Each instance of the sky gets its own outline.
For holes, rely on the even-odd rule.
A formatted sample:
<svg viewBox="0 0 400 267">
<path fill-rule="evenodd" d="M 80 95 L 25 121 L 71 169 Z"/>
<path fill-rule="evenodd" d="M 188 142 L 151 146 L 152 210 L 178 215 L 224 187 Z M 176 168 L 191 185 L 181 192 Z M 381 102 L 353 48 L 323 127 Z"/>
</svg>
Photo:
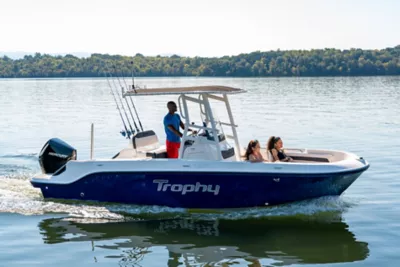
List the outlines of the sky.
<svg viewBox="0 0 400 267">
<path fill-rule="evenodd" d="M 346 49 L 352 48 L 379 49 L 400 45 L 400 0 L 241 0 L 142 0 L 67 0 L 0 0 L 0 23 L 1 27 L 0 52 L 10 52 L 71 53 L 81 52 L 90 53 L 118 54 L 131 56 L 140 53 L 147 56 L 175 54 L 186 56 L 218 57 L 256 51 L 329 48 Z"/>
</svg>

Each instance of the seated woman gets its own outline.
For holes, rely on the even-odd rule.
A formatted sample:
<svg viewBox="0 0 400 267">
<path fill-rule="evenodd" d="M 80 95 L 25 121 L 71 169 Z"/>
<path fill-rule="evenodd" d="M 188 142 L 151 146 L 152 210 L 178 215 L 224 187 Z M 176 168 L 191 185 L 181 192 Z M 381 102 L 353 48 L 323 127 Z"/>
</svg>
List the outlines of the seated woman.
<svg viewBox="0 0 400 267">
<path fill-rule="evenodd" d="M 267 149 L 270 153 L 271 152 L 273 158 L 273 162 L 276 161 L 290 162 L 294 160 L 293 159 L 285 154 L 283 149 L 283 143 L 281 138 L 279 137 L 271 136 L 268 141 L 267 145 Z"/>
<path fill-rule="evenodd" d="M 260 152 L 260 145 L 258 141 L 257 140 L 253 140 L 249 142 L 246 152 L 245 156 L 247 161 L 254 162 L 259 162 L 268 161 L 263 158 Z"/>
</svg>

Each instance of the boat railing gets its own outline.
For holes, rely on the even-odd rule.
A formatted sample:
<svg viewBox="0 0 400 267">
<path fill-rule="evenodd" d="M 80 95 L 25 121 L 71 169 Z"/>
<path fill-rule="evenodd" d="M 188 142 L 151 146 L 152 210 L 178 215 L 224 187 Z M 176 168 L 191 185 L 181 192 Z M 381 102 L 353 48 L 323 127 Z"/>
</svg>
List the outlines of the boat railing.
<svg viewBox="0 0 400 267">
<path fill-rule="evenodd" d="M 214 129 L 204 126 L 197 125 L 195 124 L 191 124 L 190 126 L 191 128 L 200 129 L 211 131 Z M 218 132 L 219 132 L 218 128 L 217 131 Z"/>
<path fill-rule="evenodd" d="M 219 136 L 222 132 L 226 138 L 234 140 L 236 149 L 239 149 L 239 144 L 236 129 L 238 125 L 234 123 L 233 117 L 228 98 L 226 94 L 223 94 L 223 96 L 218 96 L 208 93 L 200 93 L 198 98 L 192 97 L 185 94 L 181 94 L 178 100 L 179 109 L 183 111 L 181 114 L 182 118 L 186 121 L 182 139 L 182 142 L 185 142 L 185 140 L 189 140 L 188 128 L 201 129 L 207 132 L 213 136 Z M 229 122 L 219 120 L 215 118 L 214 113 L 211 107 L 209 99 L 224 103 L 226 110 L 228 114 Z M 188 106 L 187 102 L 195 103 L 199 105 L 200 112 L 202 119 L 202 125 L 197 124 L 193 123 L 190 124 L 190 118 Z M 222 160 L 220 143 L 218 138 L 214 138 L 212 143 L 216 146 L 218 157 Z M 225 134 L 222 126 L 228 126 L 231 130 L 232 134 Z M 236 159 L 240 160 L 240 155 L 235 155 Z M 180 150 L 180 156 L 183 152 L 183 146 Z"/>
</svg>

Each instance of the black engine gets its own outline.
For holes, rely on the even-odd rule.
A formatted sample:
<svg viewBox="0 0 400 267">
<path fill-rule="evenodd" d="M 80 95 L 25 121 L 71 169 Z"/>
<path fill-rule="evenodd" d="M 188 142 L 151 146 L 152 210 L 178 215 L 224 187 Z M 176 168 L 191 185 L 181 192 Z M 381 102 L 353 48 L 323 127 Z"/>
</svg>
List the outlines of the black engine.
<svg viewBox="0 0 400 267">
<path fill-rule="evenodd" d="M 63 166 L 70 160 L 76 160 L 77 156 L 76 149 L 71 146 L 60 139 L 56 138 L 53 138 L 46 142 L 46 143 L 43 147 L 39 155 L 39 162 L 43 173 L 47 174 L 51 174 L 55 172 Z"/>
</svg>

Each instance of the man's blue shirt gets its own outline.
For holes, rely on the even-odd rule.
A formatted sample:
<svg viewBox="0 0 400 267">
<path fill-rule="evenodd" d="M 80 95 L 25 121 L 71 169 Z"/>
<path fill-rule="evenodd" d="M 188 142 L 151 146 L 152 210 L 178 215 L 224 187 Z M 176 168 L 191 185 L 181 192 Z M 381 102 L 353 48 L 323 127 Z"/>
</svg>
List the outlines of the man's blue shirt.
<svg viewBox="0 0 400 267">
<path fill-rule="evenodd" d="M 168 141 L 173 142 L 180 142 L 180 137 L 168 128 L 168 125 L 172 125 L 178 132 L 180 127 L 180 122 L 181 120 L 179 115 L 175 113 L 176 114 L 172 114 L 168 113 L 164 118 L 164 125 L 166 136 Z"/>
</svg>

